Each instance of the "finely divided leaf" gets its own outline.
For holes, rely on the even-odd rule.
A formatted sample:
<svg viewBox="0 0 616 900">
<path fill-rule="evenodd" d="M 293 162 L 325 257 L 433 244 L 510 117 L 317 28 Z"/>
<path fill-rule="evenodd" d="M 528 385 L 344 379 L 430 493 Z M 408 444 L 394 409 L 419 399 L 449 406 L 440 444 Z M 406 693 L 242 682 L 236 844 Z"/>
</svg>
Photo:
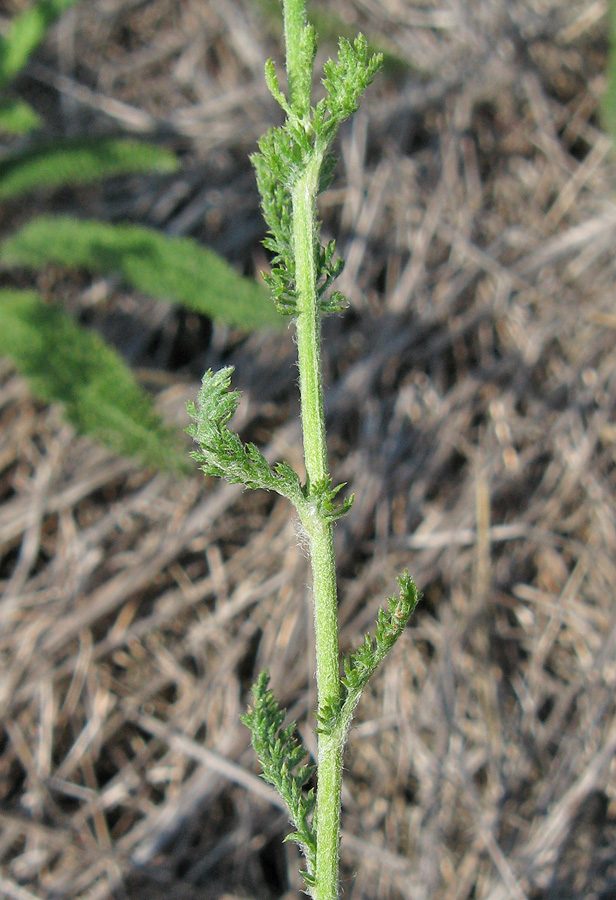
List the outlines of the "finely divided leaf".
<svg viewBox="0 0 616 900">
<path fill-rule="evenodd" d="M 28 104 L 19 100 L 10 100 L 4 99 L 0 101 L 0 133 L 15 135 L 21 135 L 26 134 L 36 129 L 41 123 L 41 119 L 32 107 Z"/>
<path fill-rule="evenodd" d="M 276 101 L 288 116 L 292 113 L 291 109 L 286 98 L 280 89 L 276 72 L 275 65 L 272 59 L 267 59 L 265 66 L 265 81 L 270 92 Z"/>
<path fill-rule="evenodd" d="M 354 495 L 352 494 L 339 503 L 336 499 L 337 495 L 346 485 L 346 482 L 333 487 L 331 477 L 327 477 L 320 482 L 311 485 L 309 494 L 309 498 L 315 502 L 320 515 L 331 522 L 333 522 L 345 515 L 350 509 L 354 500 Z"/>
<path fill-rule="evenodd" d="M 297 311 L 295 280 L 295 267 L 292 246 L 292 216 L 291 187 L 301 164 L 301 154 L 295 146 L 292 139 L 283 128 L 271 128 L 259 141 L 259 153 L 253 154 L 251 160 L 256 172 L 258 189 L 261 197 L 263 215 L 270 231 L 263 244 L 272 252 L 271 273 L 263 276 L 270 288 L 275 305 L 281 315 L 295 315 Z"/>
<path fill-rule="evenodd" d="M 285 463 L 279 463 L 272 467 L 253 443 L 244 444 L 236 433 L 226 426 L 238 407 L 241 394 L 230 389 L 233 367 L 226 367 L 214 373 L 210 369 L 205 373 L 196 404 L 187 404 L 188 413 L 195 423 L 186 429 L 200 447 L 190 455 L 201 464 L 202 471 L 207 475 L 223 477 L 231 483 L 241 483 L 247 488 L 273 490 L 290 500 L 298 509 L 307 506 L 297 474 Z"/>
<path fill-rule="evenodd" d="M 302 66 L 297 69 L 303 80 L 290 107 L 281 92 L 272 61 L 266 63 L 266 79 L 270 90 L 287 114 L 284 126 L 270 129 L 259 143 L 259 151 L 252 158 L 262 203 L 262 209 L 269 231 L 263 245 L 272 252 L 271 273 L 264 276 L 279 312 L 284 315 L 296 316 L 298 309 L 292 229 L 292 195 L 298 179 L 311 163 L 319 166 L 319 192 L 330 182 L 335 161 L 329 150 L 340 123 L 358 109 L 360 96 L 373 79 L 381 64 L 381 54 L 371 55 L 365 38 L 361 35 L 352 43 L 343 38 L 339 42 L 338 60 L 326 62 L 324 69 L 327 95 L 312 109 L 304 102 L 308 96 L 316 42 L 312 26 L 305 26 L 300 51 Z M 321 245 L 318 226 L 315 238 L 317 263 L 316 274 L 319 311 L 324 314 L 336 313 L 349 305 L 340 292 L 325 296 L 332 283 L 342 271 L 343 261 L 335 256 L 334 241 Z"/>
<path fill-rule="evenodd" d="M 283 728 L 286 711 L 279 706 L 269 686 L 269 674 L 263 671 L 253 687 L 254 705 L 241 719 L 251 730 L 253 746 L 262 768 L 262 777 L 276 788 L 287 806 L 291 820 L 296 830 L 285 838 L 299 844 L 306 858 L 308 870 L 306 881 L 310 884 L 316 861 L 316 835 L 310 821 L 314 811 L 315 797 L 313 790 L 306 791 L 306 786 L 315 771 L 315 767 L 305 763 L 307 752 L 295 735 L 295 723 Z"/>
<path fill-rule="evenodd" d="M 360 97 L 373 80 L 382 63 L 382 54 L 370 55 L 368 43 L 361 33 L 352 43 L 344 38 L 339 41 L 338 60 L 328 60 L 324 66 L 325 77 L 323 83 L 327 92 L 327 105 L 331 114 L 339 123 L 350 116 L 358 109 Z"/>
<path fill-rule="evenodd" d="M 354 711 L 364 688 L 375 671 L 401 635 L 421 596 L 412 577 L 406 571 L 397 579 L 400 587 L 399 596 L 390 597 L 387 602 L 387 607 L 382 607 L 378 612 L 374 639 L 367 634 L 363 644 L 344 661 L 344 668 L 342 702 L 338 717 L 338 710 L 333 710 L 319 722 L 320 730 L 327 732 L 339 724 L 346 732 L 350 725 Z"/>
<path fill-rule="evenodd" d="M 163 173 L 177 171 L 179 164 L 176 156 L 166 149 L 150 143 L 118 138 L 100 138 L 96 139 L 83 139 L 50 144 L 44 144 L 10 156 L 0 161 L 0 198 L 9 198 L 44 188 L 56 188 L 69 185 L 81 185 L 108 177 L 136 173 Z"/>
<path fill-rule="evenodd" d="M 310 19 L 316 31 L 321 46 L 326 42 L 337 44 L 341 35 L 352 41 L 357 33 L 355 25 L 346 20 L 336 12 L 336 5 L 325 1 L 319 3 L 313 2 L 310 6 Z M 393 75 L 398 74 L 402 75 L 408 73 L 411 68 L 411 64 L 407 59 L 391 50 L 386 46 L 387 40 L 381 35 L 375 35 L 369 39 L 371 52 L 381 52 L 383 56 L 385 69 Z M 260 8 L 261 14 L 266 18 L 269 26 L 276 38 L 282 36 L 282 6 L 279 0 L 252 0 Z"/>
<path fill-rule="evenodd" d="M 38 0 L 12 21 L 7 35 L 0 38 L 0 87 L 2 87 L 22 70 L 31 55 L 44 38 L 49 28 L 67 7 L 73 4 L 77 0 Z"/>
<path fill-rule="evenodd" d="M 242 328 L 281 327 L 282 322 L 262 285 L 241 276 L 217 254 L 188 238 L 171 238 L 154 229 L 132 225 L 116 225 L 62 216 L 36 218 L 0 244 L 0 267 L 28 266 L 38 269 L 52 262 L 101 274 L 119 274 L 128 285 L 146 294 L 181 305 L 189 309 Z"/>
<path fill-rule="evenodd" d="M 0 354 L 9 357 L 28 380 L 35 395 L 44 400 L 63 403 L 68 418 L 80 432 L 93 435 L 118 453 L 139 457 L 145 464 L 165 469 L 185 469 L 184 453 L 176 436 L 162 424 L 151 399 L 141 388 L 124 362 L 96 333 L 81 326 L 61 310 L 44 302 L 35 291 L 0 290 Z"/>
</svg>

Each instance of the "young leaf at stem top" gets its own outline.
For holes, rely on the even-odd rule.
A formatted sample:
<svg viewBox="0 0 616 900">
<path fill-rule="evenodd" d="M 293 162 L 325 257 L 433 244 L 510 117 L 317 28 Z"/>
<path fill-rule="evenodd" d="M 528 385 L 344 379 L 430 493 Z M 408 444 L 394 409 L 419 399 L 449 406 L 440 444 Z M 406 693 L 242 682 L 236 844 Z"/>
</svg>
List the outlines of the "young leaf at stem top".
<svg viewBox="0 0 616 900">
<path fill-rule="evenodd" d="M 273 299 L 281 315 L 297 316 L 297 287 L 292 232 L 292 192 L 297 180 L 312 160 L 319 160 L 319 193 L 330 183 L 335 158 L 328 151 L 342 122 L 358 109 L 360 96 L 372 81 L 382 62 L 382 54 L 370 56 L 366 39 L 361 34 L 353 43 L 340 39 L 338 60 L 325 63 L 323 83 L 328 94 L 314 107 L 310 107 L 310 83 L 316 43 L 312 26 L 306 25 L 302 33 L 299 56 L 302 63 L 296 72 L 292 104 L 288 101 L 280 89 L 273 62 L 266 63 L 266 80 L 270 91 L 287 115 L 287 121 L 280 127 L 270 129 L 259 143 L 259 152 L 252 156 L 262 203 L 262 211 L 270 232 L 263 244 L 273 253 L 270 273 L 262 275 L 271 289 Z M 343 268 L 343 261 L 334 257 L 335 243 L 321 244 L 318 223 L 315 232 L 316 281 L 319 311 L 323 314 L 336 313 L 348 305 L 341 292 L 334 292 L 328 299 L 324 295 Z"/>
</svg>

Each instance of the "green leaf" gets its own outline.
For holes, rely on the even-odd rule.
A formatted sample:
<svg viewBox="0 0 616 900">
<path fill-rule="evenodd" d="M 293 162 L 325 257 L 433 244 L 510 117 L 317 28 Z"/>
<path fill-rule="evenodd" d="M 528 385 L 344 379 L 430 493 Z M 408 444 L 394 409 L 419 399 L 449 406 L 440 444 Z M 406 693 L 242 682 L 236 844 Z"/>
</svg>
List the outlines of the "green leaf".
<svg viewBox="0 0 616 900">
<path fill-rule="evenodd" d="M 0 133 L 16 135 L 20 135 L 28 133 L 36 129 L 41 124 L 41 120 L 37 113 L 26 103 L 19 100 L 0 100 Z"/>
<path fill-rule="evenodd" d="M 333 487 L 331 477 L 326 477 L 321 481 L 310 486 L 309 499 L 314 500 L 319 514 L 331 522 L 333 522 L 345 515 L 351 509 L 354 499 L 353 493 L 341 503 L 336 502 L 336 495 L 346 486 L 346 482 Z"/>
<path fill-rule="evenodd" d="M 251 730 L 253 746 L 262 768 L 262 777 L 276 788 L 287 806 L 291 820 L 296 830 L 285 838 L 299 844 L 306 858 L 308 868 L 306 880 L 309 884 L 316 865 L 316 835 L 310 820 L 313 814 L 316 800 L 313 790 L 305 791 L 307 783 L 315 772 L 315 766 L 303 763 L 308 754 L 295 735 L 296 728 L 294 722 L 284 729 L 283 724 L 286 717 L 286 710 L 280 707 L 269 686 L 269 673 L 261 672 L 253 688 L 254 704 L 247 714 L 241 717 L 244 724 Z"/>
<path fill-rule="evenodd" d="M 297 475 L 287 463 L 279 463 L 272 467 L 253 443 L 243 444 L 238 435 L 227 427 L 239 404 L 241 394 L 230 389 L 233 367 L 225 367 L 214 374 L 210 369 L 204 374 L 196 405 L 192 403 L 187 404 L 188 414 L 195 421 L 186 430 L 200 447 L 190 455 L 199 463 L 205 475 L 223 477 L 230 483 L 241 483 L 247 488 L 273 490 L 290 500 L 299 509 L 306 510 L 307 504 Z"/>
<path fill-rule="evenodd" d="M 290 188 L 298 167 L 299 153 L 284 128 L 271 128 L 259 141 L 259 152 L 252 155 L 251 160 L 255 169 L 262 206 L 262 212 L 270 232 L 263 243 L 265 247 L 273 252 L 270 274 L 263 276 L 270 289 L 275 306 L 281 315 L 294 316 L 297 312 L 297 302 L 294 259 L 292 247 L 292 206 Z"/>
<path fill-rule="evenodd" d="M 256 172 L 263 214 L 269 230 L 263 245 L 272 252 L 271 272 L 263 277 L 270 288 L 275 305 L 282 315 L 296 316 L 298 311 L 293 232 L 292 196 L 301 176 L 314 165 L 318 165 L 319 191 L 325 188 L 331 177 L 334 161 L 329 151 L 340 124 L 357 110 L 361 95 L 373 80 L 382 62 L 382 54 L 371 55 L 366 39 L 360 34 L 352 44 L 343 37 L 339 42 L 338 59 L 325 62 L 323 83 L 327 93 L 313 109 L 308 109 L 302 100 L 308 97 L 315 46 L 315 34 L 311 26 L 306 26 L 302 34 L 299 71 L 302 78 L 297 78 L 295 98 L 291 110 L 280 92 L 272 61 L 266 63 L 266 79 L 272 93 L 288 114 L 283 126 L 270 129 L 259 141 L 259 152 L 250 157 Z M 343 261 L 335 257 L 335 242 L 321 245 L 318 226 L 315 233 L 316 273 L 319 312 L 330 315 L 347 307 L 348 303 L 340 292 L 325 296 L 332 283 L 342 270 Z"/>
<path fill-rule="evenodd" d="M 603 98 L 602 105 L 603 118 L 605 127 L 613 142 L 616 144 L 616 0 L 610 0 L 609 7 L 609 30 L 610 46 L 606 76 L 606 92 Z"/>
<path fill-rule="evenodd" d="M 382 63 L 382 54 L 371 55 L 366 38 L 360 33 L 352 43 L 344 38 L 339 39 L 338 60 L 329 60 L 325 63 L 323 84 L 327 92 L 327 98 L 319 104 L 319 108 L 328 110 L 330 117 L 323 122 L 334 134 L 340 123 L 358 110 L 360 97 L 373 80 Z"/>
<path fill-rule="evenodd" d="M 155 411 L 152 399 L 142 390 L 121 358 L 94 332 L 82 327 L 63 311 L 44 302 L 35 291 L 0 290 L 0 354 L 9 357 L 29 382 L 34 394 L 42 400 L 63 403 L 67 417 L 80 432 L 94 436 L 118 453 L 137 457 L 144 463 L 158 468 L 180 470 L 185 468 L 185 454 L 176 435 L 164 426 Z"/>
<path fill-rule="evenodd" d="M 319 719 L 319 731 L 329 733 L 335 728 L 340 727 L 344 733 L 348 732 L 356 706 L 366 685 L 380 664 L 402 634 L 421 596 L 412 577 L 406 571 L 397 579 L 400 589 L 399 596 L 390 597 L 387 602 L 387 607 L 381 607 L 378 612 L 374 639 L 367 634 L 362 645 L 344 661 L 344 676 L 341 680 L 343 689 L 340 704 L 337 708 L 325 709 Z"/>
<path fill-rule="evenodd" d="M 55 188 L 68 185 L 81 185 L 107 177 L 127 174 L 156 172 L 160 173 L 177 171 L 179 164 L 176 156 L 166 149 L 150 143 L 116 138 L 83 139 L 37 146 L 4 159 L 0 163 L 0 198 L 9 198 L 43 188 Z"/>
<path fill-rule="evenodd" d="M 291 115 L 292 111 L 285 96 L 280 89 L 274 63 L 272 59 L 267 59 L 265 66 L 265 81 L 270 92 L 276 101 L 287 115 Z"/>
<path fill-rule="evenodd" d="M 18 74 L 26 64 L 31 55 L 44 38 L 49 28 L 65 9 L 73 4 L 77 0 L 38 0 L 13 20 L 7 35 L 0 38 L 0 88 Z"/>
<path fill-rule="evenodd" d="M 0 266 L 7 268 L 23 266 L 39 269 L 52 262 L 72 268 L 83 268 L 95 273 L 120 275 L 127 284 L 146 294 L 181 305 L 188 309 L 241 328 L 281 327 L 282 321 L 262 286 L 237 274 L 233 268 L 215 253 L 189 238 L 171 238 L 154 229 L 131 225 L 117 225 L 60 216 L 36 218 L 0 245 Z"/>
</svg>

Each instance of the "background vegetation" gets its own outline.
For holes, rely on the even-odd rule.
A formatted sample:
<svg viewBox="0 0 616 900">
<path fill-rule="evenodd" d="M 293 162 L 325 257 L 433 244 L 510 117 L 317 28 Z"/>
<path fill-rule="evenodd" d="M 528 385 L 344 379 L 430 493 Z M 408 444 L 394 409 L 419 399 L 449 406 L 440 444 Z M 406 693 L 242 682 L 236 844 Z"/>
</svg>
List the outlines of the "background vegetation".
<svg viewBox="0 0 616 900">
<path fill-rule="evenodd" d="M 0 323 L 5 325 L 0 351 L 11 358 L 40 398 L 62 403 L 69 420 L 82 431 L 96 435 L 117 451 L 140 457 L 144 463 L 169 468 L 186 468 L 178 437 L 162 425 L 147 394 L 141 389 L 120 357 L 86 330 L 30 290 L 21 295 L 12 289 L 0 294 Z M 175 300 L 190 310 L 247 328 L 278 325 L 265 289 L 242 278 L 216 254 L 186 238 L 171 238 L 151 228 L 90 221 L 67 215 L 36 218 L 0 246 L 1 265 L 5 270 L 21 266 L 41 270 L 52 262 L 103 274 L 120 275 L 127 285 L 167 300 Z M 28 136 L 6 151 L 0 165 L 0 200 L 20 198 L 40 189 L 49 191 L 91 183 L 104 178 L 129 174 L 175 172 L 179 164 L 174 154 L 156 144 L 105 135 L 51 139 L 40 136 L 42 120 L 32 105 L 19 98 L 4 97 L 0 102 L 0 133 Z M 9 90 L 52 24 L 76 0 L 36 0 L 8 22 L 0 39 L 0 89 Z"/>
</svg>

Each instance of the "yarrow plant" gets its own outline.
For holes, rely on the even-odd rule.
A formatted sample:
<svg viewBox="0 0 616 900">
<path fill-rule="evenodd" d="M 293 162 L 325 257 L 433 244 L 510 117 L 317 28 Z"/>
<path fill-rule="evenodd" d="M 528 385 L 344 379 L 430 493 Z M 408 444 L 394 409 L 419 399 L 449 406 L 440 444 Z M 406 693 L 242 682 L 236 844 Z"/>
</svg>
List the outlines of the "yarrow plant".
<svg viewBox="0 0 616 900">
<path fill-rule="evenodd" d="M 358 109 L 360 98 L 382 64 L 380 55 L 371 55 L 364 37 L 360 34 L 353 43 L 341 38 L 337 58 L 324 65 L 325 96 L 313 106 L 311 100 L 317 35 L 307 19 L 305 0 L 283 0 L 288 96 L 281 90 L 273 61 L 266 62 L 265 75 L 268 88 L 287 116 L 283 126 L 271 129 L 259 142 L 259 151 L 253 158 L 264 217 L 270 230 L 264 244 L 273 253 L 271 273 L 265 276 L 279 312 L 293 319 L 296 330 L 300 379 L 301 409 L 306 477 L 304 484 L 288 463 L 269 464 L 255 445 L 245 443 L 227 426 L 239 404 L 240 393 L 231 390 L 232 368 L 206 372 L 196 404 L 188 404 L 193 423 L 188 430 L 200 448 L 192 454 L 206 475 L 220 476 L 251 489 L 275 490 L 294 505 L 307 538 L 312 572 L 316 655 L 318 752 L 316 766 L 308 762 L 309 753 L 297 738 L 294 724 L 285 727 L 286 711 L 280 708 L 270 688 L 268 672 L 262 672 L 253 688 L 253 705 L 243 720 L 252 731 L 252 740 L 265 780 L 276 787 L 286 804 L 294 830 L 287 838 L 298 843 L 305 857 L 304 878 L 308 894 L 316 900 L 338 899 L 339 848 L 343 752 L 355 708 L 365 685 L 403 631 L 420 597 L 414 582 L 407 571 L 398 579 L 400 590 L 378 613 L 374 637 L 367 634 L 363 644 L 340 667 L 336 577 L 333 538 L 333 524 L 351 508 L 353 496 L 339 503 L 337 496 L 343 485 L 333 486 L 327 461 L 321 366 L 320 318 L 348 306 L 342 294 L 328 289 L 344 267 L 332 241 L 322 244 L 316 208 L 317 196 L 330 182 L 335 161 L 330 149 L 340 124 Z M 316 772 L 316 791 L 308 786 Z"/>
</svg>

